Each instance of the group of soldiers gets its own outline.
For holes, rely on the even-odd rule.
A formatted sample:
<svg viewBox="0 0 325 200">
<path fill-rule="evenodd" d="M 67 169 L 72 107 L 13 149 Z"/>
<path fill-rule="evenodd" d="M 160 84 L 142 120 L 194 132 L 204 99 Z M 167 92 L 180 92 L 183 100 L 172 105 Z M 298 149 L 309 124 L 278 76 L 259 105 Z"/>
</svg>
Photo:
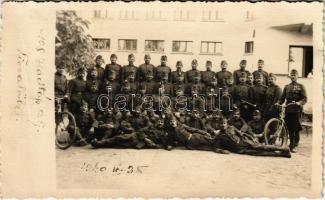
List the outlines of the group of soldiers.
<svg viewBox="0 0 325 200">
<path fill-rule="evenodd" d="M 135 59 L 133 53 L 128 56 L 128 65 L 122 66 L 117 63 L 117 57 L 114 53 L 110 57 L 111 63 L 102 68 L 103 59 L 100 55 L 96 57 L 94 66 L 87 68 L 79 68 L 76 78 L 68 81 L 64 74 L 64 66 L 58 66 L 55 76 L 55 96 L 66 99 L 69 111 L 75 116 L 77 127 L 77 139 L 76 144 L 81 146 L 90 143 L 94 148 L 107 147 L 152 148 L 163 148 L 170 150 L 176 146 L 184 146 L 189 149 L 210 150 L 221 153 L 233 152 L 257 155 L 285 156 L 290 158 L 290 152 L 294 152 L 299 143 L 300 119 L 303 104 L 307 101 L 306 93 L 303 85 L 297 83 L 298 71 L 292 70 L 290 74 L 292 83 L 286 86 L 283 91 L 276 83 L 276 76 L 263 70 L 264 60 L 258 60 L 258 69 L 252 73 L 246 70 L 246 60 L 242 60 L 239 65 L 239 69 L 232 73 L 228 71 L 226 61 L 221 61 L 221 70 L 217 72 L 212 71 L 212 61 L 206 61 L 206 71 L 199 71 L 197 59 L 192 61 L 191 69 L 186 72 L 182 70 L 183 65 L 181 61 L 177 61 L 175 72 L 167 64 L 167 56 L 162 56 L 160 65 L 156 67 L 150 63 L 150 54 L 145 55 L 143 64 L 138 67 L 134 65 Z M 286 110 L 286 119 L 290 137 L 290 148 L 277 147 L 263 144 L 263 132 L 266 121 L 278 115 L 278 105 L 285 103 L 296 103 L 300 109 Z M 121 101 L 116 96 L 123 96 L 127 104 L 122 109 L 114 104 Z M 108 94 L 110 98 L 106 98 L 105 106 L 99 106 L 99 99 L 102 94 Z M 170 106 L 171 101 L 176 106 Z M 160 99 L 165 100 L 161 104 Z M 153 100 L 148 102 L 148 98 Z"/>
</svg>

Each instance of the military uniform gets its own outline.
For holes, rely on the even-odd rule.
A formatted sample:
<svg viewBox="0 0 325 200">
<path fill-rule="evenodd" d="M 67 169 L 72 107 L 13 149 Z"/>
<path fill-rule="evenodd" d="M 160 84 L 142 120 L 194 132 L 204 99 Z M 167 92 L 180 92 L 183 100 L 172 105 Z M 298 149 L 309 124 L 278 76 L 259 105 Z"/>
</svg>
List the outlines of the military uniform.
<svg viewBox="0 0 325 200">
<path fill-rule="evenodd" d="M 267 72 L 263 70 L 261 71 L 256 70 L 256 72 L 255 70 L 252 74 L 255 80 L 257 78 L 255 77 L 262 76 L 263 78 L 263 82 L 261 82 L 265 85 L 268 85 L 268 78 L 269 76 Z"/>
<path fill-rule="evenodd" d="M 221 87 L 226 85 L 226 80 L 232 77 L 233 76 L 231 72 L 225 70 L 223 71 L 224 70 L 217 72 L 216 75 L 218 81 L 218 85 L 221 86 Z"/>
<path fill-rule="evenodd" d="M 97 78 L 99 81 L 103 81 L 105 76 L 104 70 L 105 69 L 100 66 L 97 65 L 93 68 L 88 69 L 87 76 L 87 80 L 91 79 L 91 76 L 90 75 L 92 70 L 96 70 L 97 72 Z"/>
<path fill-rule="evenodd" d="M 83 97 L 82 96 L 83 94 L 86 90 L 86 81 L 82 80 L 84 79 L 75 78 L 75 79 L 70 80 L 68 85 L 68 89 L 70 96 L 69 111 L 73 113 L 76 113 L 79 109 L 80 106 L 82 102 Z"/>
<path fill-rule="evenodd" d="M 234 98 L 234 103 L 237 105 L 240 110 L 242 116 L 245 120 L 249 120 L 251 118 L 251 114 L 252 110 L 249 106 L 242 102 L 243 101 L 251 102 L 250 101 L 250 88 L 246 83 L 242 83 L 240 84 L 235 86 L 234 91 L 234 95 L 233 100 Z"/>
<path fill-rule="evenodd" d="M 104 75 L 104 76 L 106 80 L 109 75 L 109 72 L 112 71 L 114 71 L 116 73 L 116 77 L 117 81 L 121 82 L 123 80 L 122 77 L 122 69 L 121 65 L 117 64 L 114 64 L 110 63 L 112 64 L 108 64 L 105 66 Z"/>
<path fill-rule="evenodd" d="M 292 149 L 296 146 L 298 145 L 300 138 L 299 132 L 302 130 L 301 123 L 302 106 L 290 106 L 286 108 L 285 121 L 289 132 L 290 140 L 290 148 Z M 307 101 L 306 91 L 304 86 L 302 84 L 295 82 L 293 82 L 285 86 L 283 93 L 279 101 L 280 104 L 283 104 L 286 99 L 286 104 L 288 104 L 294 102 L 300 102 L 300 105 L 304 105 Z"/>
<path fill-rule="evenodd" d="M 265 95 L 267 88 L 267 86 L 260 84 L 256 84 L 250 88 L 250 99 L 251 103 L 255 104 L 256 106 L 255 110 L 256 109 L 261 110 L 263 113 L 262 106 L 263 104 L 265 99 Z"/>
<path fill-rule="evenodd" d="M 57 73 L 55 75 L 55 97 L 59 97 L 61 98 L 65 96 L 67 94 L 68 90 L 68 83 L 67 79 L 65 75 L 61 75 Z"/>
<path fill-rule="evenodd" d="M 269 85 L 265 92 L 265 97 L 264 102 L 262 108 L 264 120 L 268 120 L 273 117 L 277 117 L 278 112 L 277 111 L 276 107 L 273 105 L 278 102 L 282 94 L 282 89 L 277 85 Z"/>
<path fill-rule="evenodd" d="M 159 82 L 162 81 L 164 76 L 168 76 L 168 81 L 167 79 L 168 83 L 170 81 L 171 69 L 169 66 L 164 66 L 160 65 L 156 67 L 156 77 L 155 75 L 156 79 L 155 80 Z"/>
<path fill-rule="evenodd" d="M 151 76 L 154 77 L 155 73 L 155 69 L 154 65 L 150 64 L 149 64 L 143 63 L 145 64 L 140 65 L 138 70 L 139 80 L 141 82 L 147 81 L 146 80 L 146 75 L 147 77 L 149 72 Z"/>
<path fill-rule="evenodd" d="M 208 71 L 202 71 L 201 73 L 202 83 L 206 84 L 204 85 L 207 86 L 211 86 L 213 81 L 216 74 L 212 71 L 206 70 Z"/>
<path fill-rule="evenodd" d="M 233 75 L 234 79 L 234 84 L 237 85 L 238 85 L 240 81 L 239 80 L 240 77 L 242 73 L 245 73 L 246 74 L 246 78 L 250 73 L 248 70 L 244 70 L 240 69 L 235 71 L 234 71 Z"/>
<path fill-rule="evenodd" d="M 176 83 L 180 84 L 179 83 L 183 84 L 187 82 L 186 79 L 186 73 L 182 71 L 176 71 L 178 70 L 171 72 L 171 81 L 174 85 Z"/>
<path fill-rule="evenodd" d="M 98 123 L 95 117 L 95 113 L 93 112 L 88 111 L 84 112 L 79 112 L 74 115 L 77 127 L 77 140 L 85 139 L 89 143 L 94 136 L 95 135 L 91 135 L 89 132 L 91 128 L 97 128 L 98 124 Z"/>
<path fill-rule="evenodd" d="M 201 80 L 201 73 L 200 71 L 195 69 L 192 69 L 186 72 L 186 77 L 189 84 L 192 83 L 196 82 L 195 81 L 195 77 L 197 76 L 198 73 L 200 77 Z"/>
<path fill-rule="evenodd" d="M 269 145 L 265 145 L 259 144 L 259 142 L 251 136 L 240 131 L 234 127 L 229 125 L 226 129 L 222 128 L 216 138 L 219 142 L 220 148 L 223 149 L 228 150 L 235 153 L 252 155 L 257 156 L 274 156 L 291 157 L 290 152 L 285 148 Z"/>
<path fill-rule="evenodd" d="M 127 80 L 128 80 L 130 76 L 134 76 L 134 81 L 137 81 L 138 79 L 138 68 L 134 65 L 126 65 L 122 68 L 121 79 L 122 81 Z"/>
</svg>

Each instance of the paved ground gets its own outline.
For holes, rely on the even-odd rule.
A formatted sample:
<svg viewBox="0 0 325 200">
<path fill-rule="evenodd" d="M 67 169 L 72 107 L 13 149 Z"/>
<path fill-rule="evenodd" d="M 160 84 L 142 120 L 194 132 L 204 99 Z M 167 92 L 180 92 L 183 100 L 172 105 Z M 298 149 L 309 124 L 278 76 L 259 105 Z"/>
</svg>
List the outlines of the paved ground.
<svg viewBox="0 0 325 200">
<path fill-rule="evenodd" d="M 73 147 L 67 150 L 57 150 L 57 182 L 58 188 L 73 189 L 100 189 L 123 190 L 142 191 L 146 188 L 152 188 L 153 191 L 161 191 L 165 190 L 176 191 L 186 190 L 191 191 L 217 191 L 221 188 L 230 192 L 236 190 L 240 190 L 245 187 L 250 188 L 265 188 L 277 190 L 298 189 L 309 189 L 311 182 L 311 141 L 312 137 L 302 134 L 301 143 L 297 154 L 292 154 L 292 158 L 257 157 L 233 154 L 227 155 L 218 154 L 211 152 L 182 150 L 178 149 L 170 152 L 163 150 L 107 149 L 100 149 L 92 150 L 90 146 L 81 148 Z M 145 191 L 150 194 L 150 189 Z"/>
</svg>

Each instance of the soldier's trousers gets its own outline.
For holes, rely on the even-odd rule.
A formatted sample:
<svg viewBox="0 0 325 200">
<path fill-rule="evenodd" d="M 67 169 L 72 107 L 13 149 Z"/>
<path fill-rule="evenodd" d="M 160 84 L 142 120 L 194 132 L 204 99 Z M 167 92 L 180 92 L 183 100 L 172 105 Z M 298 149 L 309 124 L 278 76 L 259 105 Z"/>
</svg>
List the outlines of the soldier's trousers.
<svg viewBox="0 0 325 200">
<path fill-rule="evenodd" d="M 128 134 L 123 134 L 115 136 L 111 138 L 104 138 L 101 140 L 100 141 L 100 146 L 103 147 L 120 147 L 133 148 L 138 144 L 138 140 L 137 135 L 136 133 L 130 133 Z"/>
<path fill-rule="evenodd" d="M 210 138 L 206 136 L 199 134 L 192 134 L 192 136 L 189 140 L 186 145 L 186 149 L 187 148 L 191 150 L 203 150 L 210 151 L 215 149 L 217 145 L 215 144 L 214 143 L 213 139 Z"/>
<path fill-rule="evenodd" d="M 302 129 L 302 127 L 300 121 L 300 112 L 293 112 L 291 113 L 286 113 L 285 115 L 285 119 L 286 125 L 288 129 L 290 140 L 290 147 L 293 148 L 298 145 L 298 144 L 300 140 L 300 132 Z"/>
</svg>

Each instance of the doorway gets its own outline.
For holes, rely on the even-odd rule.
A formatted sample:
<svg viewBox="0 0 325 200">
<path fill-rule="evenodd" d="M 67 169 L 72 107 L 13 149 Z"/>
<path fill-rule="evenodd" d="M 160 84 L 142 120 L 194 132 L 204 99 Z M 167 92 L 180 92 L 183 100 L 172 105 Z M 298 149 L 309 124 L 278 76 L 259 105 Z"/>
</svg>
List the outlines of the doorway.
<svg viewBox="0 0 325 200">
<path fill-rule="evenodd" d="M 293 69 L 297 70 L 300 77 L 311 77 L 313 70 L 313 46 L 302 46 L 290 45 L 289 48 L 288 70 L 288 74 Z"/>
</svg>

